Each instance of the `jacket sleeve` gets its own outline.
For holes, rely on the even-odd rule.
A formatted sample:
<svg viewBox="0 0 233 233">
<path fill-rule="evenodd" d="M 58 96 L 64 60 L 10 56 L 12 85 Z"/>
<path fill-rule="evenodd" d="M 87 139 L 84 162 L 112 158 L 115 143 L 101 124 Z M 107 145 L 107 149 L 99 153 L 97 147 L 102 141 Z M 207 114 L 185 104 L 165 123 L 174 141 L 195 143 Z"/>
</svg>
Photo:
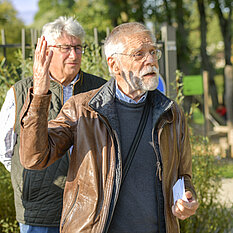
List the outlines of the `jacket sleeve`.
<svg viewBox="0 0 233 233">
<path fill-rule="evenodd" d="M 179 109 L 181 118 L 179 124 L 180 122 L 180 131 L 178 148 L 180 155 L 179 175 L 179 177 L 184 177 L 185 189 L 191 191 L 194 196 L 195 199 L 196 197 L 196 193 L 194 187 L 192 183 L 192 157 L 190 141 L 189 128 L 187 122 L 187 120 L 182 109 Z"/>
<path fill-rule="evenodd" d="M 51 93 L 41 96 L 32 94 L 32 88 L 29 90 L 27 98 L 23 107 L 21 111 L 20 120 L 21 127 L 20 138 L 20 160 L 23 166 L 28 169 L 42 169 L 50 165 L 62 156 L 70 147 L 73 143 L 73 139 L 71 127 L 74 121 L 71 122 L 69 115 L 69 111 L 66 110 L 61 112 L 57 117 L 57 119 L 50 123 L 48 123 L 48 115 L 51 97 Z"/>
</svg>

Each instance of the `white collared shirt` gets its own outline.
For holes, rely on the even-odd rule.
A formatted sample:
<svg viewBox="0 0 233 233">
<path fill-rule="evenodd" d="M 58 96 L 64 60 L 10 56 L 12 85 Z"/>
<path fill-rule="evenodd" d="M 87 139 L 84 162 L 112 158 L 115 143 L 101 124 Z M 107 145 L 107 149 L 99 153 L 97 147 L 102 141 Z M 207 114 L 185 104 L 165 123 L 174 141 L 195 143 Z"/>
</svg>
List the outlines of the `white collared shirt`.
<svg viewBox="0 0 233 233">
<path fill-rule="evenodd" d="M 141 96 L 141 97 L 138 102 L 137 102 L 124 94 L 119 88 L 117 84 L 117 81 L 116 84 L 116 98 L 125 102 L 130 103 L 136 104 L 144 102 L 147 96 L 148 92 L 147 92 Z"/>
</svg>

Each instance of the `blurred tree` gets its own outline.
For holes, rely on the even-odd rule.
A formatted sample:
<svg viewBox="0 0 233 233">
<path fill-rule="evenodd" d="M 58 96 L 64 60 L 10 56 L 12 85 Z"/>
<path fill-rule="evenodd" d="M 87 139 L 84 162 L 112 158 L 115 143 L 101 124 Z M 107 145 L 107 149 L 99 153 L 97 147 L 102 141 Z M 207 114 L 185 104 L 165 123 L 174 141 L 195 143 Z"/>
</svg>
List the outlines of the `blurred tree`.
<svg viewBox="0 0 233 233">
<path fill-rule="evenodd" d="M 75 1 L 73 0 L 39 0 L 38 5 L 39 9 L 34 18 L 34 24 L 33 22 L 32 26 L 38 29 L 41 29 L 44 24 L 49 22 L 57 18 L 62 15 L 64 16 L 66 15 L 70 15 L 70 14 L 75 3 Z"/>
<path fill-rule="evenodd" d="M 190 28 L 189 27 L 189 23 L 188 25 L 190 15 L 190 11 L 189 7 L 185 6 L 184 2 L 183 0 L 179 0 L 175 1 L 173 0 L 176 6 L 175 9 L 175 17 L 177 24 L 176 38 L 177 40 L 177 63 L 178 69 L 182 71 L 185 75 L 189 74 L 191 73 L 193 64 L 190 58 L 191 51 L 190 46 L 188 42 L 188 37 Z"/>
<path fill-rule="evenodd" d="M 145 0 L 129 0 L 125 1 L 121 0 L 101 0 L 97 1 L 89 0 L 80 0 L 75 3 L 72 11 L 77 17 L 84 27 L 86 31 L 88 36 L 93 35 L 93 28 L 98 28 L 100 40 L 105 38 L 106 34 L 106 29 L 107 27 L 111 29 L 119 24 L 131 21 L 136 21 L 144 23 L 144 4 Z"/>
<path fill-rule="evenodd" d="M 86 38 L 88 40 L 93 39 L 94 33 L 94 28 L 98 28 L 98 40 L 100 41 L 106 37 L 106 32 L 107 28 L 112 28 L 111 20 L 109 15 L 108 14 L 108 7 L 103 0 L 96 1 L 92 0 L 79 0 L 74 4 L 71 15 L 77 17 L 77 20 L 81 23 L 85 30 L 87 35 Z"/>
<path fill-rule="evenodd" d="M 201 42 L 201 49 L 200 47 L 201 52 L 202 64 L 202 69 L 208 71 L 209 77 L 208 76 L 209 85 L 209 89 L 212 101 L 212 105 L 214 109 L 217 109 L 218 105 L 219 105 L 217 91 L 214 79 L 215 73 L 215 71 L 212 63 L 211 62 L 210 58 L 207 53 L 207 38 L 206 40 L 207 34 L 207 25 L 206 16 L 205 5 L 204 0 L 197 0 L 198 7 L 200 16 L 200 22 Z"/>
<path fill-rule="evenodd" d="M 6 41 L 7 44 L 15 43 L 13 44 L 20 43 L 21 41 L 21 28 L 25 26 L 24 25 L 22 21 L 18 18 L 17 17 L 17 12 L 9 1 L 5 0 L 0 1 L 0 29 L 4 29 Z M 7 59 L 9 62 L 13 60 L 14 54 L 14 48 L 7 48 L 6 51 Z M 1 48 L 0 55 L 0 60 L 2 60 L 3 56 L 3 51 Z"/>
<path fill-rule="evenodd" d="M 105 4 L 108 5 L 108 10 L 111 21 L 111 22 L 114 27 L 122 23 L 128 22 L 131 21 L 135 21 L 143 23 L 145 18 L 144 13 L 145 8 L 144 5 L 146 1 L 147 0 L 104 0 Z"/>
<path fill-rule="evenodd" d="M 192 51 L 191 46 L 189 42 L 190 24 L 190 17 L 193 7 L 193 1 L 177 0 L 170 0 L 158 1 L 148 0 L 145 5 L 146 9 L 145 13 L 146 17 L 154 22 L 159 25 L 164 24 L 165 22 L 169 25 L 176 27 L 177 43 L 177 63 L 178 69 L 182 71 L 185 75 L 192 73 L 194 69 L 194 63 L 191 55 Z"/>
<path fill-rule="evenodd" d="M 232 0 L 210 0 L 210 5 L 218 16 L 220 26 L 222 35 L 224 41 L 224 45 L 225 61 L 226 65 L 232 65 L 231 59 L 231 55 L 232 49 L 231 51 L 232 41 L 232 28 L 233 30 L 232 23 L 232 12 L 233 4 Z"/>
<path fill-rule="evenodd" d="M 232 14 L 233 2 L 230 0 L 209 0 L 211 8 L 213 8 L 214 11 L 218 17 L 221 31 L 224 43 L 224 47 L 225 65 L 225 71 L 227 68 L 228 72 L 224 72 L 224 88 L 226 87 L 225 83 L 227 79 L 228 81 L 231 80 L 233 70 L 232 65 L 231 59 L 232 51 L 232 33 L 233 29 L 232 22 Z M 224 91 L 223 96 L 223 103 L 225 106 L 225 92 L 227 97 L 232 96 L 232 93 L 226 93 L 226 91 Z"/>
</svg>

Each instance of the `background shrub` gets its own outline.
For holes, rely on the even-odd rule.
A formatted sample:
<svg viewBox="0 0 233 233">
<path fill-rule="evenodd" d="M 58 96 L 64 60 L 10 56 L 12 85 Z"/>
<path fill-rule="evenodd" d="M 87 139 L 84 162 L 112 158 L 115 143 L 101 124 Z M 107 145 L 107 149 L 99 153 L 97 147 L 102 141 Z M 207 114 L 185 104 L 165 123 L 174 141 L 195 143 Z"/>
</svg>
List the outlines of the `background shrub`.
<svg viewBox="0 0 233 233">
<path fill-rule="evenodd" d="M 11 185 L 11 181 L 10 174 L 0 162 L 0 204 L 1 202 L 0 209 L 0 232 L 7 233 L 13 232 L 15 233 L 19 232 L 19 228 L 17 222 L 15 218 L 15 212 L 14 201 L 13 190 Z"/>
<path fill-rule="evenodd" d="M 184 221 L 180 221 L 181 229 L 181 233 L 196 233 L 200 232 L 209 233 L 213 233 L 218 232 L 227 233 L 232 232 L 229 230 L 233 229 L 233 209 L 233 205 L 230 207 L 223 203 L 220 203 L 218 199 L 219 191 L 221 187 L 221 180 L 219 163 L 217 159 L 213 156 L 213 151 L 211 145 L 206 138 L 199 136 L 192 136 L 191 141 L 193 154 L 193 158 L 192 162 L 193 166 L 193 182 L 195 186 L 198 198 L 198 201 L 200 205 L 195 215 Z"/>
</svg>

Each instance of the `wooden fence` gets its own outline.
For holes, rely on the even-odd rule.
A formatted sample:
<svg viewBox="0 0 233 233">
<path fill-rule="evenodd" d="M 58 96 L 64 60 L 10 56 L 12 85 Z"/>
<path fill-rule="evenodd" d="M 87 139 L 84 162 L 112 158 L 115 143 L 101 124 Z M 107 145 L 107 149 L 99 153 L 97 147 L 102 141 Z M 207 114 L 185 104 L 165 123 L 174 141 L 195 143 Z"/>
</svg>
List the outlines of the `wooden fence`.
<svg viewBox="0 0 233 233">
<path fill-rule="evenodd" d="M 30 40 L 30 44 L 26 43 L 26 29 L 23 28 L 21 34 L 21 43 L 19 44 L 10 44 L 6 43 L 6 38 L 4 29 L 1 29 L 1 36 L 2 44 L 0 44 L 0 48 L 4 49 L 3 50 L 3 56 L 7 59 L 7 54 L 6 52 L 7 48 L 18 48 L 22 50 L 22 58 L 25 59 L 26 51 L 26 49 L 28 49 L 32 50 L 32 55 L 34 54 L 33 51 L 34 51 L 38 36 L 38 30 L 32 29 L 30 29 L 30 35 L 31 33 Z"/>
</svg>

